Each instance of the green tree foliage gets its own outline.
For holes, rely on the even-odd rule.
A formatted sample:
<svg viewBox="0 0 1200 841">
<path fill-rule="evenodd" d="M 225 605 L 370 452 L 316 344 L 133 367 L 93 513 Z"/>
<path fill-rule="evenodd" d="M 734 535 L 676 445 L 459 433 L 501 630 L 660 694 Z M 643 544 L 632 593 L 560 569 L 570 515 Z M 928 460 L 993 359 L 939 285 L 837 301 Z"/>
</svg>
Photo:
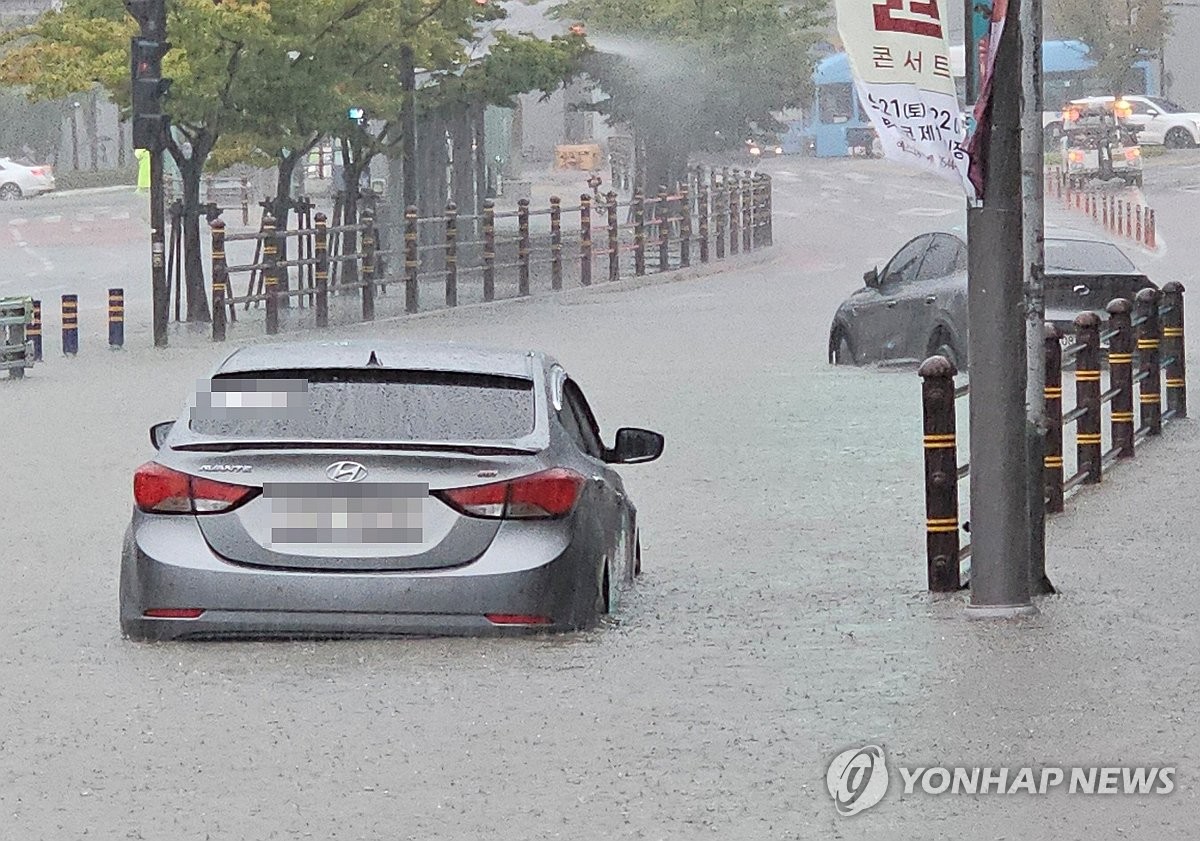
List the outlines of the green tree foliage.
<svg viewBox="0 0 1200 841">
<path fill-rule="evenodd" d="M 164 108 L 172 117 L 173 133 L 167 148 L 180 170 L 185 211 L 184 241 L 189 320 L 209 319 L 200 246 L 199 197 L 205 165 L 221 167 L 240 162 L 278 164 L 277 214 L 287 207 L 293 169 L 324 136 L 343 137 L 349 184 L 354 184 L 373 156 L 396 145 L 402 136 L 401 111 L 414 104 L 401 83 L 406 67 L 420 68 L 436 84 L 415 103 L 427 114 L 465 98 L 475 102 L 501 102 L 521 91 L 556 86 L 566 72 L 576 44 L 503 36 L 484 61 L 471 63 L 467 50 L 478 41 L 481 24 L 501 18 L 504 12 L 485 0 L 199 0 L 169 0 L 167 36 L 173 47 L 163 60 L 163 75 L 174 80 Z M 60 9 L 43 15 L 36 23 L 5 36 L 0 61 L 0 84 L 23 87 L 32 100 L 57 99 L 101 85 L 127 113 L 130 103 L 129 42 L 138 27 L 119 0 L 66 0 Z M 371 120 L 359 126 L 347 118 L 350 107 L 363 108 Z M 353 195 L 348 220 L 354 220 Z"/>
<path fill-rule="evenodd" d="M 728 3 L 711 0 L 649 0 L 638 4 L 620 0 L 568 0 L 558 13 L 585 22 L 594 51 L 585 67 L 609 97 L 597 108 L 614 119 L 633 125 L 646 146 L 647 184 L 669 183 L 681 177 L 689 153 L 741 145 L 751 125 L 777 129 L 771 112 L 805 104 L 811 95 L 812 49 L 829 21 L 826 0 L 738 0 Z"/>
<path fill-rule="evenodd" d="M 1045 9 L 1048 31 L 1059 37 L 1079 39 L 1091 48 L 1090 57 L 1097 62 L 1096 77 L 1105 88 L 1104 93 L 1117 94 L 1128 92 L 1131 84 L 1131 66 L 1138 61 L 1159 55 L 1170 28 L 1170 14 L 1163 0 L 1048 0 Z"/>
</svg>

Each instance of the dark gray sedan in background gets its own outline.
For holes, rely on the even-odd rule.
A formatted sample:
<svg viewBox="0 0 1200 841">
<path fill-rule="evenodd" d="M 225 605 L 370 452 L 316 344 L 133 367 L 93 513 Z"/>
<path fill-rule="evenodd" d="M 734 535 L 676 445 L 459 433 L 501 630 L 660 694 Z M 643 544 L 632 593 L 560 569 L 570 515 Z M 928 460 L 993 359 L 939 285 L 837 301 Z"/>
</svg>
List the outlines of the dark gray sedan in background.
<svg viewBox="0 0 1200 841">
<path fill-rule="evenodd" d="M 829 335 L 829 359 L 836 364 L 919 361 L 936 354 L 952 359 L 961 371 L 967 367 L 967 244 L 954 233 L 936 232 L 920 235 L 904 245 L 882 270 L 872 269 L 864 275 L 865 287 L 853 293 L 837 310 Z M 1076 315 L 1090 310 L 1107 319 L 1106 305 L 1116 297 L 1134 298 L 1138 290 L 1156 285 L 1138 270 L 1118 246 L 1088 232 L 1050 228 L 1045 237 L 1046 274 L 1045 279 L 1046 317 L 1069 335 Z"/>
<path fill-rule="evenodd" d="M 580 387 L 555 360 L 541 353 L 467 348 L 451 344 L 392 344 L 357 341 L 263 345 L 234 351 L 198 388 L 179 419 L 158 424 L 150 432 L 158 455 L 134 474 L 135 509 L 124 543 L 120 575 L 120 624 L 126 636 L 141 639 L 469 634 L 583 629 L 617 607 L 621 587 L 641 571 L 637 513 L 613 465 L 654 460 L 662 453 L 663 437 L 645 429 L 623 428 L 608 448 Z"/>
</svg>

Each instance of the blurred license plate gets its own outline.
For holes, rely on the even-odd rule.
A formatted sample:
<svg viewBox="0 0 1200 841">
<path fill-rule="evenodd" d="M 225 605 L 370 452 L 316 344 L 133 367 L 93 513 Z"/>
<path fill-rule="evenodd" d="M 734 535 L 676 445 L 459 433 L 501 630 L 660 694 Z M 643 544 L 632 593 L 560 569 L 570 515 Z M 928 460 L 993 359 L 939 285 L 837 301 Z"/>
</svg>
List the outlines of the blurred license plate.
<svg viewBox="0 0 1200 841">
<path fill-rule="evenodd" d="M 283 545 L 312 544 L 338 545 L 357 544 L 409 544 L 422 542 L 424 504 L 428 496 L 428 485 L 417 483 L 369 483 L 341 484 L 319 483 L 264 483 L 264 497 L 271 502 L 271 543 Z"/>
</svg>

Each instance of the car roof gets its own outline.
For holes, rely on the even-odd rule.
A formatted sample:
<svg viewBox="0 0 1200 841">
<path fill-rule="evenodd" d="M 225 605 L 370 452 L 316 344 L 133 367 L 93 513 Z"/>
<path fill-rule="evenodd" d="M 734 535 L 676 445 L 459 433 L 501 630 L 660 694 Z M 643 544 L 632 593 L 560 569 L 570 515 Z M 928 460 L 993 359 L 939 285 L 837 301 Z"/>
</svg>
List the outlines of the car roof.
<svg viewBox="0 0 1200 841">
<path fill-rule="evenodd" d="M 531 350 L 517 350 L 475 346 L 453 342 L 352 340 L 348 341 L 308 341 L 256 344 L 237 349 L 217 367 L 213 375 L 291 369 L 363 369 L 374 367 L 396 370 L 414 370 L 495 375 L 533 380 L 535 371 L 554 361 L 545 354 Z"/>
</svg>

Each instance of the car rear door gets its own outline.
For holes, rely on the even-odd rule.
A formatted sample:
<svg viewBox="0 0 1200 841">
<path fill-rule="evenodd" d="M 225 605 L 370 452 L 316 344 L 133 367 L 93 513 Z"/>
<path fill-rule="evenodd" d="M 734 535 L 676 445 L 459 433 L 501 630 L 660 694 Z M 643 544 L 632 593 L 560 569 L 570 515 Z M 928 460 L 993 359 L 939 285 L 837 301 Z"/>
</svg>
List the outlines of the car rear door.
<svg viewBox="0 0 1200 841">
<path fill-rule="evenodd" d="M 872 352 L 873 357 L 882 360 L 906 358 L 910 355 L 912 324 L 923 304 L 916 296 L 915 288 L 923 259 L 932 239 L 931 235 L 926 234 L 912 240 L 900 249 L 881 273 L 879 287 L 866 295 L 856 319 L 861 319 L 864 328 L 858 333 Z"/>
<path fill-rule="evenodd" d="M 565 377 L 562 386 L 562 407 L 559 411 L 560 422 L 588 468 L 587 480 L 595 489 L 596 510 L 593 512 L 603 551 L 612 561 L 612 576 L 622 579 L 630 577 L 633 571 L 622 568 L 628 558 L 618 557 L 618 549 L 627 530 L 626 525 L 630 518 L 630 510 L 620 475 L 603 460 L 604 447 L 598 423 L 579 385 L 569 377 Z"/>
<path fill-rule="evenodd" d="M 1169 120 L 1148 102 L 1141 99 L 1133 98 L 1127 100 L 1132 113 L 1127 117 L 1127 121 L 1141 128 L 1138 134 L 1138 142 L 1154 145 L 1160 145 L 1164 142 L 1166 130 L 1169 126 Z"/>
</svg>

